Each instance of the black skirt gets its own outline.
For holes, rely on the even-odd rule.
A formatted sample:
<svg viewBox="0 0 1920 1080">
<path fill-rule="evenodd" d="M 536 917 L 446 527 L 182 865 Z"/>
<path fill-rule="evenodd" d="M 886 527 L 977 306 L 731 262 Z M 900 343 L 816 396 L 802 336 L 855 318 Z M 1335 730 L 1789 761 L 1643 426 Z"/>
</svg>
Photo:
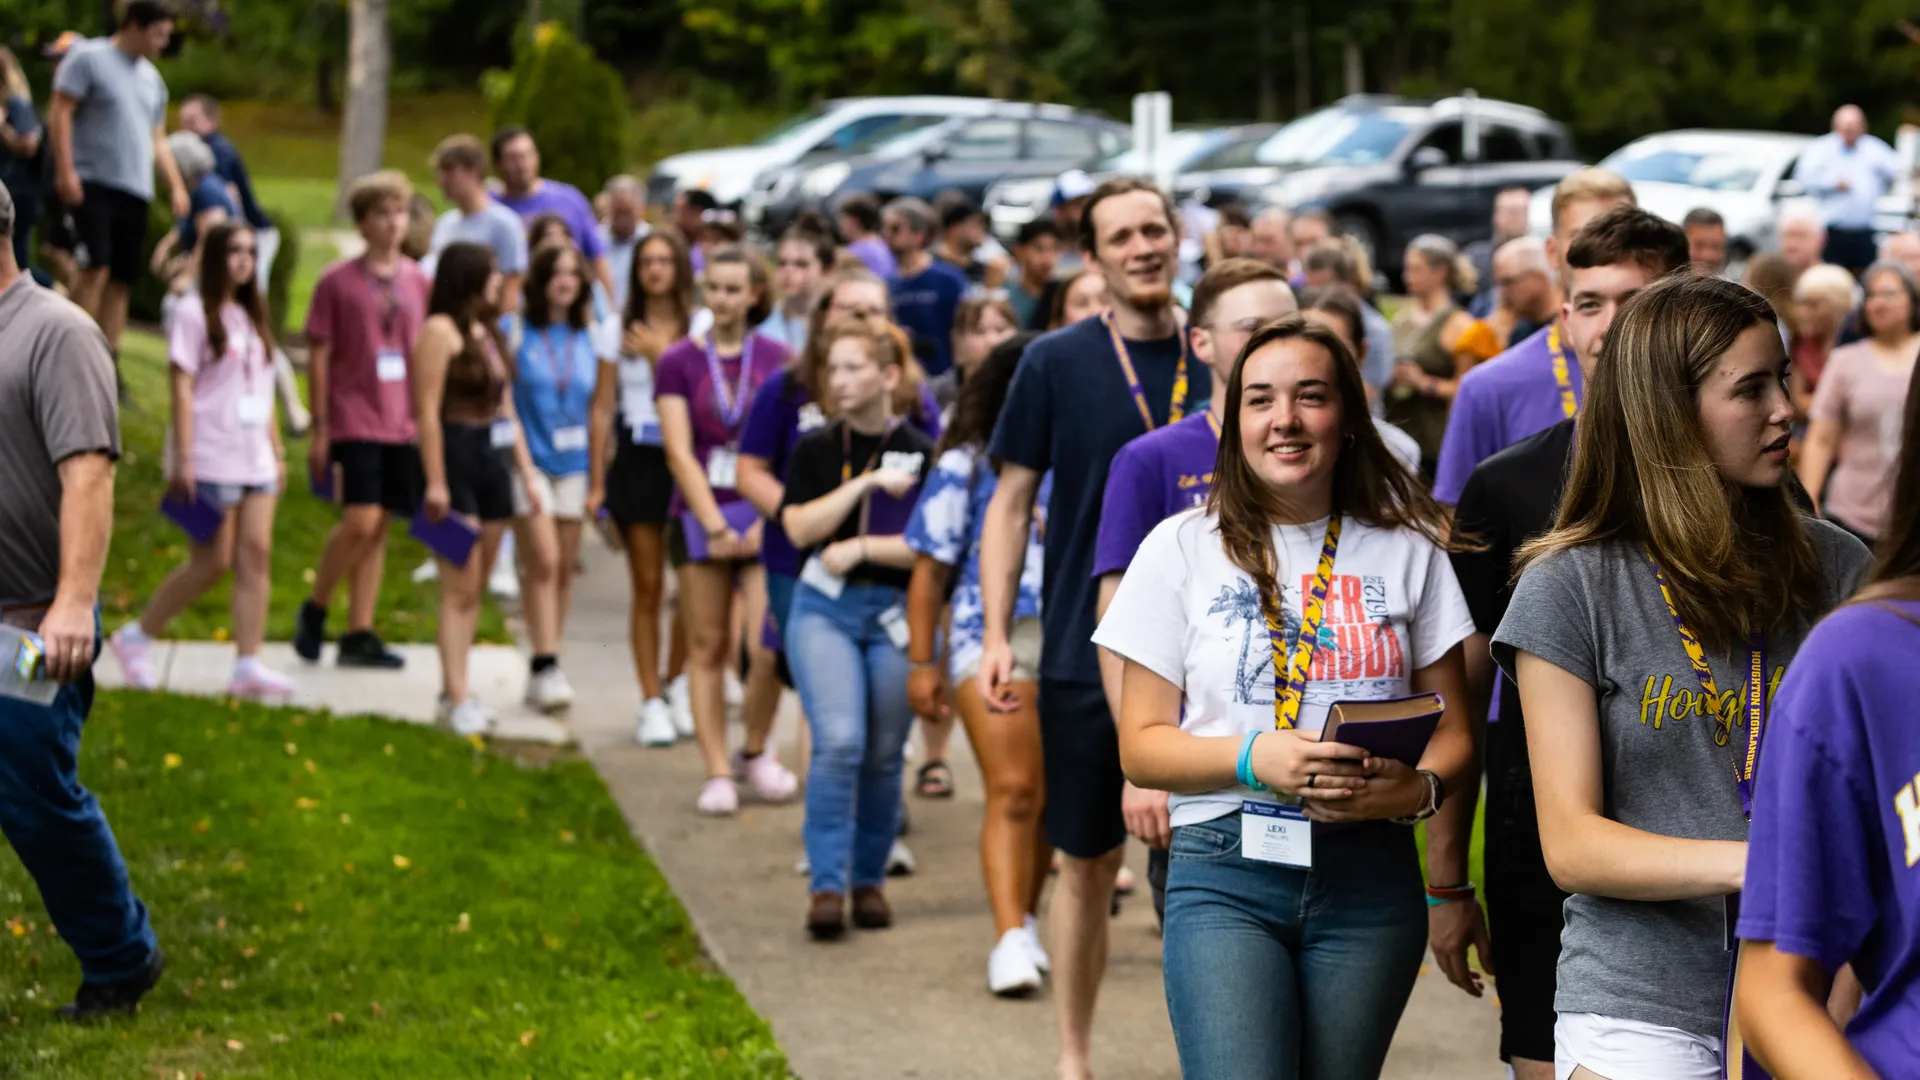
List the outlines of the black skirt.
<svg viewBox="0 0 1920 1080">
<path fill-rule="evenodd" d="M 608 513 L 616 523 L 624 527 L 632 525 L 665 525 L 668 519 L 668 509 L 674 487 L 664 448 L 634 443 L 623 427 L 606 480 L 605 504 Z"/>
</svg>

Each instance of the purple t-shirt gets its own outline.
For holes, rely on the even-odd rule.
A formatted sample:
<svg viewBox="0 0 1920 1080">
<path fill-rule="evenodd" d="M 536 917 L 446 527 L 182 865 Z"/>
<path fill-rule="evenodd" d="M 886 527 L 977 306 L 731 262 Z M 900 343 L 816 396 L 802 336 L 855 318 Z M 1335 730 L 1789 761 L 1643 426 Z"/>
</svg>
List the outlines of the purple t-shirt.
<svg viewBox="0 0 1920 1080">
<path fill-rule="evenodd" d="M 858 258 L 877 275 L 886 278 L 893 276 L 898 270 L 897 261 L 882 239 L 875 236 L 869 236 L 853 242 L 847 245 L 847 250 Z"/>
<path fill-rule="evenodd" d="M 1164 520 L 1181 511 L 1204 503 L 1210 491 L 1220 441 L 1205 411 L 1131 440 L 1114 456 L 1105 486 L 1092 573 L 1093 578 L 1126 570 L 1147 535 Z"/>
<path fill-rule="evenodd" d="M 765 461 L 774 477 L 785 477 L 792 453 L 803 436 L 826 425 L 826 415 L 799 384 L 792 379 L 790 369 L 783 369 L 767 379 L 756 395 L 739 441 L 739 453 Z M 791 577 L 798 575 L 802 560 L 776 520 L 769 520 L 764 523 L 760 559 L 767 572 Z M 937 441 L 941 432 L 939 409 L 930 389 L 924 382 L 921 389 L 921 406 L 907 421 L 932 441 Z"/>
<path fill-rule="evenodd" d="M 1881 1077 L 1920 1076 L 1920 849 L 1920 726 L 1914 723 L 1914 702 L 1920 698 L 1920 626 L 1876 604 L 1853 604 L 1830 614 L 1807 638 L 1775 695 L 1766 731 L 1737 935 L 1744 940 L 1772 941 L 1779 951 L 1816 960 L 1829 972 L 1850 961 L 1866 990 L 1861 1007 L 1846 1029 L 1847 1038 Z M 1909 616 L 1920 619 L 1920 602 L 1895 605 Z"/>
<path fill-rule="evenodd" d="M 523 222 L 529 223 L 541 213 L 556 213 L 565 220 L 576 244 L 588 260 L 598 259 L 606 253 L 590 203 L 578 188 L 560 181 L 542 178 L 531 193 L 517 197 L 503 191 L 493 194 L 496 200 L 520 216 Z"/>
<path fill-rule="evenodd" d="M 713 450 L 737 443 L 758 389 L 787 363 L 788 355 L 781 345 L 749 332 L 740 355 L 718 357 L 728 402 L 740 388 L 744 358 L 751 358 L 745 377 L 748 401 L 738 404 L 739 418 L 731 428 L 722 416 L 720 399 L 712 379 L 705 346 L 687 337 L 670 346 L 655 364 L 655 398 L 674 396 L 687 401 L 695 454 L 704 468 Z M 738 492 L 730 489 L 713 489 L 716 502 L 722 505 L 739 500 Z M 670 509 L 678 514 L 685 505 L 676 486 Z"/>
<path fill-rule="evenodd" d="M 1460 380 L 1437 461 L 1433 495 L 1448 506 L 1456 504 L 1473 469 L 1486 458 L 1567 418 L 1546 341 L 1554 324 L 1549 324 L 1517 345 L 1468 371 Z M 1583 396 L 1582 373 L 1564 333 L 1561 337 L 1569 381 L 1577 402 Z"/>
</svg>

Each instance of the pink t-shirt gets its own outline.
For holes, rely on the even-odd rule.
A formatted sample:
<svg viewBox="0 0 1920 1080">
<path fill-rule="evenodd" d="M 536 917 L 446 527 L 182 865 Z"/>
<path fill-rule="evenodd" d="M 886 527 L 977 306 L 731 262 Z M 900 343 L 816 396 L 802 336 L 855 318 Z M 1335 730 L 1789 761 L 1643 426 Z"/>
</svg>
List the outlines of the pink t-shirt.
<svg viewBox="0 0 1920 1080">
<path fill-rule="evenodd" d="M 196 480 L 224 484 L 259 485 L 275 483 L 278 473 L 272 442 L 274 375 L 264 343 L 239 304 L 227 303 L 220 312 L 227 336 L 225 352 L 217 359 L 211 355 L 204 309 L 198 296 L 190 296 L 175 308 L 170 323 L 169 358 L 172 365 L 193 377 L 192 467 Z"/>
<path fill-rule="evenodd" d="M 308 340 L 330 345 L 328 416 L 331 440 L 402 444 L 414 441 L 415 429 L 408 372 L 412 344 L 425 317 L 430 285 L 414 261 L 401 257 L 390 281 L 382 282 L 359 259 L 340 261 L 327 270 L 315 286 L 306 326 Z"/>
<path fill-rule="evenodd" d="M 1897 371 L 1881 365 L 1869 340 L 1834 348 L 1825 363 L 1810 411 L 1812 420 L 1838 423 L 1841 432 L 1837 450 L 1837 463 L 1824 490 L 1825 511 L 1852 528 L 1878 538 L 1886 525 L 1892 484 L 1901 443 L 1903 414 L 1915 361 L 1911 355 Z"/>
</svg>

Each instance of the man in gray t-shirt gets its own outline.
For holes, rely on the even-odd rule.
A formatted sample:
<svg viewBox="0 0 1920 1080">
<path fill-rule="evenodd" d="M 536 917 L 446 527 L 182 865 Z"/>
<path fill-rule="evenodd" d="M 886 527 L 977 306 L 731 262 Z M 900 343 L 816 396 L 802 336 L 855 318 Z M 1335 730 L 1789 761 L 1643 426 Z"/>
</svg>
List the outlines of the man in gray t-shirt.
<svg viewBox="0 0 1920 1080">
<path fill-rule="evenodd" d="M 476 136 L 458 133 L 443 140 L 430 158 L 441 188 L 452 207 L 439 216 L 432 234 L 429 259 L 422 266 L 431 277 L 443 248 L 457 241 L 477 242 L 494 250 L 497 268 L 502 275 L 501 311 L 510 312 L 518 310 L 521 282 L 527 268 L 529 255 L 525 226 L 518 215 L 488 196 L 485 186 L 486 152 Z"/>
<path fill-rule="evenodd" d="M 126 4 L 119 27 L 110 38 L 86 41 L 72 48 L 57 70 L 48 124 L 52 149 L 55 193 L 62 203 L 74 208 L 79 270 L 72 296 L 99 324 L 116 356 L 125 322 L 128 292 L 143 272 L 148 206 L 153 197 L 156 166 L 168 182 L 174 218 L 183 220 L 189 213 L 189 195 L 165 142 L 166 87 L 153 63 L 171 39 L 173 16 L 160 0 L 133 0 Z"/>
<path fill-rule="evenodd" d="M 7 190 L 0 185 L 0 342 L 0 508 L 0 619 L 13 643 L 20 631 L 39 635 L 46 676 L 60 685 L 49 703 L 0 694 L 0 830 L 34 879 L 54 925 L 80 961 L 84 980 L 75 1001 L 59 1010 L 68 1019 L 86 1019 L 105 1012 L 131 1012 L 165 966 L 143 905 L 132 893 L 125 864 L 100 806 L 76 776 L 81 732 L 93 698 L 92 662 L 98 646 L 98 594 L 112 529 L 114 463 L 120 448 L 111 363 L 101 334 L 79 308 L 21 275 L 12 254 L 13 206 Z M 19 658 L 9 649 L 0 661 L 13 668 Z"/>
</svg>

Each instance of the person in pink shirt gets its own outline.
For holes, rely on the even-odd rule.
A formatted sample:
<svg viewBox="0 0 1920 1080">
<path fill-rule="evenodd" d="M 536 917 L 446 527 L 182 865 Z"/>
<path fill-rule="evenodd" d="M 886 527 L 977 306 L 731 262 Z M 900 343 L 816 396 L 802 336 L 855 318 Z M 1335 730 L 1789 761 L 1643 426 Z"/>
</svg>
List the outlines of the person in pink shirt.
<svg viewBox="0 0 1920 1080">
<path fill-rule="evenodd" d="M 242 220 L 213 225 L 204 238 L 199 295 L 175 308 L 169 334 L 173 419 L 169 448 L 168 487 L 173 498 L 217 504 L 225 517 L 210 543 L 194 543 L 187 562 L 163 580 L 140 617 L 114 633 L 109 641 L 131 686 L 152 690 L 157 684 L 149 647 L 172 619 L 232 571 L 232 620 L 237 657 L 228 689 L 230 696 L 258 699 L 290 695 L 292 679 L 261 664 L 259 656 L 269 598 L 270 553 L 277 497 L 285 481 L 284 455 L 275 418 L 274 377 L 263 292 L 256 283 L 256 233 Z"/>
<path fill-rule="evenodd" d="M 400 668 L 405 660 L 383 644 L 372 628 L 391 514 L 412 515 L 419 505 L 423 486 L 409 383 L 411 349 L 426 315 L 429 284 L 418 265 L 399 251 L 409 225 L 410 184 L 399 172 L 379 172 L 359 179 L 349 191 L 349 205 L 367 249 L 360 257 L 334 263 L 316 283 L 306 325 L 312 424 L 307 468 L 314 491 L 343 505 L 342 521 L 328 537 L 308 597 L 295 620 L 294 649 L 308 663 L 320 660 L 330 599 L 341 579 L 348 581 L 348 631 L 339 641 L 337 660 L 341 667 Z"/>
</svg>

